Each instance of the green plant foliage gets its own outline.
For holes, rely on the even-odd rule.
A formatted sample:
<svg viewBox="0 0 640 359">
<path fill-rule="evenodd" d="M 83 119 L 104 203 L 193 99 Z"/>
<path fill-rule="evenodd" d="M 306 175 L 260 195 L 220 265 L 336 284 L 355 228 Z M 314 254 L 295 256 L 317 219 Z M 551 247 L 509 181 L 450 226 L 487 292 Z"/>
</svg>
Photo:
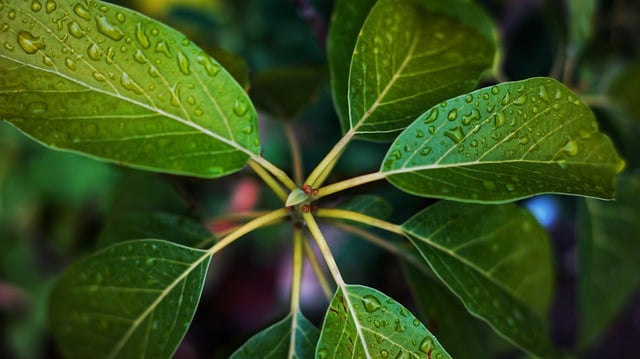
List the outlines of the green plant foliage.
<svg viewBox="0 0 640 359">
<path fill-rule="evenodd" d="M 593 35 L 594 29 L 594 16 L 597 10 L 597 0 L 568 0 L 567 2 L 569 17 L 569 33 L 570 51 L 576 54 L 582 51 L 586 43 L 590 40 Z"/>
<path fill-rule="evenodd" d="M 349 76 L 349 112 L 348 125 L 342 126 L 354 130 L 359 137 L 377 140 L 391 140 L 427 108 L 450 97 L 469 91 L 476 87 L 481 74 L 492 67 L 497 49 L 495 39 L 487 36 L 481 31 L 456 18 L 446 16 L 431 7 L 412 0 L 379 0 L 372 9 L 363 26 L 354 49 Z M 480 16 L 481 22 L 479 26 L 490 23 L 488 18 Z M 469 12 L 482 10 L 473 7 Z"/>
<path fill-rule="evenodd" d="M 257 358 L 273 359 L 284 358 L 310 358 L 314 355 L 320 331 L 307 320 L 302 313 L 298 312 L 295 322 L 291 313 L 283 320 L 260 332 L 250 339 L 229 358 L 234 359 L 240 359 L 244 358 L 248 359 Z"/>
<path fill-rule="evenodd" d="M 579 304 L 579 316 L 581 324 L 580 342 L 582 346 L 590 345 L 600 336 L 640 283 L 640 242 L 637 235 L 640 231 L 640 175 L 627 175 L 620 178 L 615 202 L 606 202 L 589 199 L 583 201 L 580 225 L 579 266 L 581 275 L 578 282 Z"/>
<path fill-rule="evenodd" d="M 5 0 L 0 15 L 10 20 L 0 37 L 5 49 L 0 54 L 0 85 L 5 91 L 0 96 L 0 116 L 37 140 L 51 147 L 70 150 L 144 169 L 206 177 L 217 177 L 240 170 L 250 158 L 260 152 L 256 113 L 244 90 L 217 62 L 178 32 L 149 18 L 124 8 L 96 1 L 74 3 L 48 1 L 49 6 L 31 8 L 30 3 Z"/>
<path fill-rule="evenodd" d="M 609 138 L 598 131 L 598 125 L 591 111 L 568 89 L 553 79 L 536 78 L 517 82 L 504 83 L 463 95 L 442 103 L 423 114 L 395 140 L 385 158 L 381 170 L 392 184 L 403 190 L 416 195 L 476 202 L 504 202 L 544 193 L 576 194 L 602 198 L 611 198 L 615 187 L 615 175 L 623 169 L 624 163 L 618 156 Z"/>
<path fill-rule="evenodd" d="M 553 356 L 554 351 L 547 334 L 546 317 L 551 297 L 552 281 L 551 255 L 549 241 L 544 230 L 529 212 L 512 204 L 491 206 L 485 205 L 472 205 L 445 201 L 429 207 L 417 214 L 402 225 L 407 235 L 433 270 L 460 299 L 471 313 L 485 320 L 499 333 L 528 352 L 541 357 Z"/>
<path fill-rule="evenodd" d="M 168 358 L 173 354 L 189 326 L 199 300 L 210 259 L 206 252 L 156 240 L 141 240 L 119 244 L 98 252 L 70 267 L 56 284 L 51 297 L 51 324 L 55 331 L 56 338 L 66 356 L 73 358 L 131 358 Z"/>
<path fill-rule="evenodd" d="M 380 197 L 369 195 L 362 195 L 350 199 L 347 201 L 339 205 L 340 209 L 348 210 L 381 219 L 388 219 L 392 212 L 392 208 L 390 204 Z"/>
<path fill-rule="evenodd" d="M 446 352 L 431 333 L 404 307 L 389 297 L 374 289 L 362 286 L 348 285 L 345 290 L 339 289 L 333 297 L 323 325 L 316 353 L 316 358 L 343 358 L 350 357 L 383 358 L 388 357 L 392 358 L 415 357 L 450 358 Z"/>
</svg>

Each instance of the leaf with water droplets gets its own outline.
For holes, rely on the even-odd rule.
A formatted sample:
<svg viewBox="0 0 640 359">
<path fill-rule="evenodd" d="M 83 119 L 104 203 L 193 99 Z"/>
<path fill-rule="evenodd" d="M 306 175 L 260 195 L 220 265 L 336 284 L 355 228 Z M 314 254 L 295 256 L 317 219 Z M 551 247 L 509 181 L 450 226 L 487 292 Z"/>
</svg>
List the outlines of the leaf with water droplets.
<svg viewBox="0 0 640 359">
<path fill-rule="evenodd" d="M 348 285 L 338 290 L 331 301 L 329 309 L 326 314 L 316 351 L 316 358 L 401 358 L 426 357 L 443 359 L 450 358 L 448 354 L 435 338 L 414 315 L 399 303 L 377 290 L 362 286 Z"/>
<path fill-rule="evenodd" d="M 46 1 L 36 12 L 28 1 L 4 0 L 0 15 L 10 20 L 0 33 L 0 42 L 7 44 L 0 53 L 0 117 L 47 146 L 81 153 L 113 162 L 147 170 L 211 178 L 228 174 L 243 168 L 250 158 L 260 155 L 260 145 L 256 112 L 245 91 L 217 62 L 180 33 L 145 16 L 115 5 L 92 0 L 80 2 Z"/>
<path fill-rule="evenodd" d="M 628 301 L 630 295 L 635 292 L 640 284 L 640 242 L 637 237 L 640 232 L 640 175 L 624 175 L 619 179 L 615 201 L 609 202 L 587 199 L 582 203 L 579 219 L 579 228 L 578 263 L 580 276 L 578 282 L 578 304 L 580 328 L 580 345 L 584 347 L 592 344 L 612 322 L 615 317 Z"/>
<path fill-rule="evenodd" d="M 381 171 L 393 185 L 415 195 L 475 202 L 506 202 L 543 193 L 561 193 L 606 198 L 612 198 L 616 176 L 624 166 L 609 138 L 600 132 L 593 114 L 567 87 L 550 78 L 534 78 L 528 80 L 500 84 L 448 100 L 424 113 L 395 140 L 382 163 Z M 456 116 L 450 115 L 456 109 Z"/>
<path fill-rule="evenodd" d="M 442 201 L 418 213 L 402 225 L 407 236 L 436 274 L 462 301 L 469 312 L 489 323 L 499 334 L 528 352 L 541 357 L 553 356 L 555 351 L 548 337 L 546 319 L 551 297 L 553 278 L 550 243 L 545 231 L 530 213 L 514 204 L 496 205 L 476 205 Z"/>
<path fill-rule="evenodd" d="M 207 252 L 188 248 L 165 241 L 153 240 L 140 240 L 121 243 L 93 254 L 69 267 L 56 284 L 51 297 L 51 323 L 54 334 L 65 356 L 77 358 L 170 358 L 188 329 L 198 304 L 211 256 Z"/>
<path fill-rule="evenodd" d="M 391 140 L 427 108 L 443 100 L 468 91 L 476 87 L 482 74 L 493 66 L 497 51 L 496 33 L 489 17 L 473 2 L 458 0 L 379 0 L 371 10 L 358 37 L 351 61 L 348 85 L 348 100 L 349 116 L 341 118 L 343 128 L 353 130 L 359 138 L 378 140 Z"/>
<path fill-rule="evenodd" d="M 244 358 L 251 359 L 255 358 L 276 359 L 284 358 L 297 359 L 312 358 L 314 354 L 319 335 L 319 331 L 303 314 L 298 311 L 295 322 L 291 313 L 283 320 L 256 334 L 231 355 L 230 359 L 240 359 Z"/>
</svg>

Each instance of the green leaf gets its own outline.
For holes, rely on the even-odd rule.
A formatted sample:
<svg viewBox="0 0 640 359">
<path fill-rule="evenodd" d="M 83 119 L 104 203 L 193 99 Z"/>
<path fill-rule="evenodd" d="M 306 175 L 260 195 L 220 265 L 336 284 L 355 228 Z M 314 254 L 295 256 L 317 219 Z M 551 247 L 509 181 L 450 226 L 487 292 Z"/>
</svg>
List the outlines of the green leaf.
<svg viewBox="0 0 640 359">
<path fill-rule="evenodd" d="M 640 64 L 633 64 L 625 67 L 617 73 L 612 82 L 607 90 L 607 94 L 613 101 L 617 105 L 629 114 L 634 119 L 636 124 L 640 125 L 640 103 L 637 99 L 636 95 L 640 90 Z"/>
<path fill-rule="evenodd" d="M 568 7 L 569 19 L 568 23 L 569 27 L 569 48 L 573 55 L 576 55 L 581 52 L 585 45 L 591 38 L 593 34 L 595 16 L 597 9 L 598 0 L 568 0 L 567 3 Z"/>
<path fill-rule="evenodd" d="M 495 358 L 494 354 L 488 344 L 490 340 L 490 329 L 483 323 L 469 314 L 458 298 L 454 295 L 438 280 L 432 276 L 427 276 L 415 267 L 405 262 L 403 266 L 406 279 L 413 293 L 414 298 L 422 318 L 426 320 L 427 326 L 452 356 L 457 359 L 470 359 Z"/>
<path fill-rule="evenodd" d="M 338 208 L 355 212 L 381 219 L 385 219 L 389 218 L 392 212 L 392 208 L 390 204 L 382 198 L 374 195 L 361 195 L 352 198 L 345 202 L 340 204 Z"/>
<path fill-rule="evenodd" d="M 408 220 L 402 227 L 409 238 L 442 281 L 460 298 L 469 312 L 484 320 L 507 339 L 532 354 L 544 357 L 552 356 L 554 351 L 547 335 L 546 317 L 550 301 L 553 281 L 550 244 L 546 233 L 531 214 L 524 209 L 512 204 L 502 205 L 475 205 L 444 201 L 427 208 Z"/>
<path fill-rule="evenodd" d="M 296 190 L 291 191 L 287 198 L 285 205 L 287 207 L 299 205 L 300 204 L 309 201 L 309 195 L 299 188 L 294 189 Z"/>
<path fill-rule="evenodd" d="M 581 325 L 580 342 L 582 346 L 592 344 L 611 323 L 615 316 L 627 302 L 629 295 L 636 291 L 640 283 L 640 242 L 637 237 L 640 232 L 640 175 L 629 175 L 620 177 L 615 202 L 606 202 L 589 199 L 584 201 L 579 219 L 579 262 L 580 274 L 578 284 L 578 306 Z"/>
<path fill-rule="evenodd" d="M 386 357 L 393 358 L 416 357 L 450 358 L 434 336 L 405 308 L 393 299 L 374 289 L 362 286 L 349 285 L 344 287 L 345 292 L 339 288 L 332 300 L 328 311 L 326 315 L 317 348 L 316 357 L 321 358 L 353 358 L 357 357 L 372 358 Z"/>
<path fill-rule="evenodd" d="M 0 55 L 0 116 L 43 144 L 142 169 L 211 178 L 228 174 L 242 169 L 250 158 L 260 153 L 256 112 L 243 89 L 216 61 L 178 32 L 145 16 L 121 7 L 97 1 L 77 2 L 48 1 L 45 6 L 32 8 L 31 2 L 7 0 L 0 10 L 0 15 L 9 21 L 0 35 L 4 47 Z"/>
<path fill-rule="evenodd" d="M 70 267 L 55 286 L 51 300 L 51 321 L 54 334 L 65 355 L 71 358 L 170 358 L 188 329 L 197 306 L 211 257 L 204 251 L 191 249 L 163 241 L 145 240 L 122 243 L 96 253 Z"/>
<path fill-rule="evenodd" d="M 321 69 L 305 67 L 307 68 L 278 68 L 257 73 L 252 79 L 251 95 L 257 107 L 278 118 L 284 120 L 294 120 L 304 108 L 312 102 L 324 78 L 324 73 Z"/>
<path fill-rule="evenodd" d="M 227 70 L 232 77 L 242 86 L 245 91 L 248 91 L 250 87 L 249 74 L 249 68 L 244 58 L 222 48 L 217 47 L 213 48 L 207 48 L 205 49 L 223 68 Z"/>
<path fill-rule="evenodd" d="M 348 98 L 348 90 L 349 72 L 351 61 L 358 35 L 367 16 L 377 0 L 336 0 L 327 40 L 327 54 L 330 71 L 332 95 L 335 107 L 342 126 L 343 132 L 347 132 L 349 123 Z"/>
<path fill-rule="evenodd" d="M 381 170 L 396 187 L 414 195 L 477 202 L 506 202 L 543 193 L 559 193 L 611 198 L 615 187 L 615 175 L 623 169 L 624 163 L 618 156 L 609 138 L 598 131 L 598 125 L 592 112 L 567 88 L 553 79 L 535 78 L 529 80 L 505 83 L 457 97 L 432 108 L 421 116 L 395 140 L 384 159 Z"/>
<path fill-rule="evenodd" d="M 316 345 L 320 333 L 318 329 L 311 323 L 298 311 L 295 323 L 291 313 L 281 321 L 258 333 L 241 346 L 230 358 L 235 359 L 272 358 L 270 359 L 289 358 L 312 358 L 315 352 Z M 294 334 L 292 338 L 292 329 Z"/>
<path fill-rule="evenodd" d="M 194 247 L 206 240 L 210 238 L 214 235 L 201 224 L 187 217 L 167 213 L 158 212 L 154 213 L 142 213 L 132 214 L 118 218 L 110 222 L 106 228 L 101 234 L 98 240 L 99 246 L 103 248 L 125 240 L 147 238 L 154 238 L 166 240 L 189 247 Z"/>
<path fill-rule="evenodd" d="M 485 31 L 491 27 L 491 21 L 480 9 L 471 2 L 456 0 L 446 1 L 448 6 L 455 6 L 460 12 L 455 14 L 473 13 L 477 26 L 465 20 L 463 15 L 455 16 L 442 10 L 445 1 L 439 0 L 434 2 L 407 0 L 379 0 L 372 9 L 358 37 L 350 67 L 349 84 L 349 113 L 348 124 L 342 126 L 353 130 L 361 138 L 376 140 L 391 140 L 426 109 L 445 99 L 471 90 L 477 86 L 480 76 L 493 65 L 497 50 L 496 38 Z"/>
</svg>

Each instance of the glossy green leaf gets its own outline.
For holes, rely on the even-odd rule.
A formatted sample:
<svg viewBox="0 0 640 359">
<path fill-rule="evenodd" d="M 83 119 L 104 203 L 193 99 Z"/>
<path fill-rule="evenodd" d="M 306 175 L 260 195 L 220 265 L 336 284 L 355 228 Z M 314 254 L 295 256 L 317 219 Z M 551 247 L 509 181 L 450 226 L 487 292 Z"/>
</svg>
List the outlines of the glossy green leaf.
<svg viewBox="0 0 640 359">
<path fill-rule="evenodd" d="M 553 281 L 550 244 L 546 233 L 531 214 L 524 209 L 512 204 L 502 205 L 475 205 L 444 201 L 427 208 L 408 220 L 402 227 L 409 238 L 442 281 L 460 298 L 469 312 L 489 323 L 498 333 L 530 353 L 543 357 L 551 357 L 554 351 L 547 335 L 546 317 L 550 301 Z"/>
<path fill-rule="evenodd" d="M 605 198 L 612 198 L 615 185 L 615 175 L 623 169 L 624 163 L 618 156 L 609 138 L 602 134 L 592 112 L 567 88 L 553 79 L 534 78 L 529 80 L 505 83 L 457 97 L 432 108 L 421 116 L 395 140 L 384 159 L 381 170 L 392 184 L 405 191 L 415 195 L 478 202 L 505 202 L 543 193 L 563 193 Z"/>
<path fill-rule="evenodd" d="M 348 98 L 348 88 L 349 72 L 351 61 L 358 35 L 367 16 L 377 0 L 336 0 L 327 40 L 327 54 L 330 71 L 332 95 L 335 107 L 342 126 L 343 132 L 347 132 L 349 123 Z"/>
<path fill-rule="evenodd" d="M 403 267 L 406 279 L 412 291 L 419 312 L 430 330 L 453 357 L 457 359 L 490 359 L 495 357 L 489 345 L 490 341 L 490 328 L 479 320 L 469 314 L 457 297 L 436 278 L 424 274 L 414 266 L 404 263 Z"/>
<path fill-rule="evenodd" d="M 209 48 L 205 49 L 223 68 L 227 70 L 232 77 L 242 86 L 245 91 L 248 91 L 250 87 L 249 72 L 249 68 L 245 59 L 233 53 L 222 48 L 216 47 L 218 48 Z"/>
<path fill-rule="evenodd" d="M 217 177 L 242 169 L 249 159 L 260 152 L 256 112 L 243 89 L 217 62 L 177 31 L 133 11 L 98 1 L 75 2 L 49 1 L 36 8 L 26 1 L 5 0 L 0 10 L 0 16 L 8 21 L 0 32 L 0 41 L 5 45 L 0 52 L 0 117 L 49 147 L 69 150 L 118 163 L 149 170 L 205 177 Z"/>
<path fill-rule="evenodd" d="M 376 140 L 391 140 L 426 109 L 445 99 L 471 90 L 477 86 L 480 76 L 493 65 L 497 50 L 497 43 L 494 34 L 487 34 L 486 29 L 491 27 L 491 20 L 472 2 L 457 0 L 446 1 L 390 0 L 379 0 L 372 9 L 358 37 L 350 67 L 349 84 L 349 113 L 348 124 L 342 126 L 354 130 L 360 138 Z M 476 25 L 442 9 L 445 2 L 448 7 L 454 6 L 459 10 L 458 14 L 475 14 Z"/>
<path fill-rule="evenodd" d="M 281 68 L 269 70 L 257 73 L 252 79 L 251 92 L 251 96 L 257 107 L 278 118 L 284 120 L 292 120 L 296 118 L 303 109 L 313 101 L 324 78 L 325 72 L 318 68 L 314 68 L 307 67 L 303 68 Z"/>
<path fill-rule="evenodd" d="M 266 359 L 295 358 L 304 359 L 313 357 L 320 332 L 313 324 L 306 319 L 302 313 L 298 312 L 296 322 L 293 321 L 293 315 L 289 314 L 286 318 L 279 322 L 260 332 L 251 338 L 236 351 L 230 358 L 233 359 L 245 359 L 262 358 Z"/>
<path fill-rule="evenodd" d="M 103 248 L 123 241 L 132 239 L 155 238 L 169 241 L 189 247 L 194 247 L 215 235 L 201 224 L 189 218 L 174 214 L 157 212 L 155 213 L 140 213 L 127 215 L 110 221 L 98 239 L 98 245 Z"/>
<path fill-rule="evenodd" d="M 450 358 L 434 336 L 404 307 L 393 299 L 374 289 L 362 286 L 348 285 L 345 292 L 341 289 L 337 291 L 332 300 L 325 318 L 317 348 L 316 357 L 321 358 L 354 358 L 358 357 L 369 358 L 396 358 L 415 357 Z"/>
<path fill-rule="evenodd" d="M 169 242 L 154 240 L 144 240 L 121 243 L 96 253 L 72 265 L 63 275 L 55 286 L 51 299 L 51 323 L 54 334 L 65 355 L 70 358 L 171 358 L 187 330 L 197 307 L 210 259 L 206 252 L 183 247 Z"/>
<path fill-rule="evenodd" d="M 632 293 L 637 290 L 640 283 L 640 243 L 638 235 L 640 231 L 640 175 L 629 175 L 620 177 L 615 202 L 606 202 L 589 199 L 585 200 L 581 211 L 579 231 L 579 262 L 580 274 L 578 282 L 578 303 L 581 333 L 580 338 L 581 345 L 588 345 L 593 343 L 611 323 L 615 316 L 624 306 Z"/>
<path fill-rule="evenodd" d="M 392 208 L 390 204 L 382 198 L 374 195 L 361 195 L 350 199 L 345 202 L 340 204 L 338 208 L 355 212 L 381 219 L 385 219 L 389 218 L 392 212 Z"/>
</svg>

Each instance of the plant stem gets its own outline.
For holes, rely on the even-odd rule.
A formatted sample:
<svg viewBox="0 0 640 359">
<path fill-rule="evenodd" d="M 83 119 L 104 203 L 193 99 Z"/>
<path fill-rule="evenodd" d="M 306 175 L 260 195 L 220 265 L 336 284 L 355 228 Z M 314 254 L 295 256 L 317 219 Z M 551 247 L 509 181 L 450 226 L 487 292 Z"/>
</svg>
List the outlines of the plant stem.
<svg viewBox="0 0 640 359">
<path fill-rule="evenodd" d="M 241 237 L 261 227 L 281 222 L 284 218 L 288 216 L 288 212 L 285 208 L 281 208 L 253 220 L 243 225 L 228 235 L 223 238 L 207 251 L 210 256 L 215 254 Z"/>
<path fill-rule="evenodd" d="M 341 209 L 329 208 L 320 208 L 317 213 L 319 217 L 354 221 L 384 230 L 404 237 L 405 233 L 400 226 L 377 218 L 356 212 Z"/>
<path fill-rule="evenodd" d="M 249 165 L 253 170 L 263 181 L 276 195 L 282 202 L 286 202 L 287 194 L 283 189 L 280 184 L 273 178 L 269 172 L 268 172 L 262 167 L 255 162 L 251 161 Z"/>
<path fill-rule="evenodd" d="M 303 217 L 311 234 L 315 240 L 317 245 L 334 280 L 338 287 L 343 288 L 346 286 L 330 248 L 326 240 L 315 219 L 311 213 L 303 213 Z"/>
<path fill-rule="evenodd" d="M 352 127 L 341 139 L 323 159 L 310 174 L 306 181 L 311 187 L 318 187 L 322 185 L 330 173 L 340 157 L 355 134 L 355 131 Z"/>
<path fill-rule="evenodd" d="M 295 183 L 286 173 L 276 166 L 264 158 L 260 156 L 252 156 L 250 163 L 254 162 L 258 164 L 266 170 L 277 179 L 290 190 L 294 190 L 297 187 Z"/>
<path fill-rule="evenodd" d="M 304 241 L 304 245 L 305 255 L 309 262 L 324 293 L 327 298 L 327 300 L 331 300 L 332 295 L 333 291 L 324 272 L 322 270 L 318 261 L 318 259 L 311 245 L 306 241 Z"/>
<path fill-rule="evenodd" d="M 318 190 L 318 194 L 315 198 L 320 198 L 348 189 L 365 184 L 383 179 L 387 176 L 383 173 L 379 172 L 374 172 L 376 173 L 371 173 L 338 182 L 322 187 Z"/>
<path fill-rule="evenodd" d="M 287 122 L 284 126 L 288 140 L 290 145 L 293 165 L 294 180 L 298 187 L 301 188 L 303 184 L 303 173 L 302 154 L 299 142 L 295 133 L 292 125 Z"/>
</svg>

